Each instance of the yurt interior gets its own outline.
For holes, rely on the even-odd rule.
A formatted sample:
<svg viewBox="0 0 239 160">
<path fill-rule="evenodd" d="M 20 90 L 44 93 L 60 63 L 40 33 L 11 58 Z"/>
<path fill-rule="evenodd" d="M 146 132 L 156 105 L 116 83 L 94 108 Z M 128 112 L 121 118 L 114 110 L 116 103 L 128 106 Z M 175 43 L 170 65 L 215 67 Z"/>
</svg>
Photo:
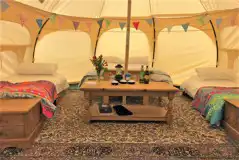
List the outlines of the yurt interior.
<svg viewBox="0 0 239 160">
<path fill-rule="evenodd" d="M 154 160 L 172 159 L 239 159 L 239 0 L 0 0 L 1 9 L 0 30 L 0 159 L 43 160 L 104 159 L 102 160 L 134 159 Z"/>
</svg>

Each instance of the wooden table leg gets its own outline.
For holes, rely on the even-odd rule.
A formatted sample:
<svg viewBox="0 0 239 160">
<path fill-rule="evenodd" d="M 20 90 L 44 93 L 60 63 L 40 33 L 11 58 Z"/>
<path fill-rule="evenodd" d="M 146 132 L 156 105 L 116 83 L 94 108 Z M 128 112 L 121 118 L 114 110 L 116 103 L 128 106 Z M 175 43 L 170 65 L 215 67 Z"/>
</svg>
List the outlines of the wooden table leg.
<svg viewBox="0 0 239 160">
<path fill-rule="evenodd" d="M 173 117 L 172 113 L 173 105 L 173 100 L 175 95 L 173 94 L 175 93 L 168 93 L 168 99 L 169 101 L 167 109 L 168 109 L 167 114 L 167 122 L 170 126 L 172 123 Z"/>
<path fill-rule="evenodd" d="M 103 104 L 109 104 L 109 96 L 103 96 Z"/>
<path fill-rule="evenodd" d="M 89 123 L 90 121 L 91 115 L 90 114 L 90 110 L 89 110 L 92 104 L 92 94 L 90 92 L 86 93 L 87 97 L 86 97 L 88 101 L 88 105 L 85 105 L 85 113 L 84 120 L 82 120 L 86 123 Z"/>
<path fill-rule="evenodd" d="M 143 96 L 143 105 L 148 105 L 149 103 L 149 96 Z"/>
<path fill-rule="evenodd" d="M 122 104 L 125 105 L 126 105 L 127 101 L 126 103 L 126 96 L 122 96 Z"/>
</svg>

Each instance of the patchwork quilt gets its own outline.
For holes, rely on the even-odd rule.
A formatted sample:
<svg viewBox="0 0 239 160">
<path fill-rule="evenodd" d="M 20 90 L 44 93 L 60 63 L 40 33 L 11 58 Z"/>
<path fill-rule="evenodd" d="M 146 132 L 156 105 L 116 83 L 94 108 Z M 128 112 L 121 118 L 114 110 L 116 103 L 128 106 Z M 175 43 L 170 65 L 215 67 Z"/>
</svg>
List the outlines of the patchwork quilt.
<svg viewBox="0 0 239 160">
<path fill-rule="evenodd" d="M 55 113 L 56 107 L 53 103 L 57 98 L 57 93 L 55 85 L 52 82 L 41 80 L 37 81 L 25 82 L 17 83 L 13 83 L 5 81 L 0 81 L 0 98 L 32 98 L 39 97 L 41 98 L 41 102 L 42 112 L 47 118 L 49 118 L 53 117 L 54 113 Z"/>
<path fill-rule="evenodd" d="M 192 103 L 192 107 L 197 110 L 204 116 L 205 116 L 208 121 L 210 121 L 210 125 L 218 125 L 223 118 L 223 114 L 224 110 L 225 99 L 239 99 L 239 87 L 201 87 L 197 92 L 194 99 Z"/>
</svg>

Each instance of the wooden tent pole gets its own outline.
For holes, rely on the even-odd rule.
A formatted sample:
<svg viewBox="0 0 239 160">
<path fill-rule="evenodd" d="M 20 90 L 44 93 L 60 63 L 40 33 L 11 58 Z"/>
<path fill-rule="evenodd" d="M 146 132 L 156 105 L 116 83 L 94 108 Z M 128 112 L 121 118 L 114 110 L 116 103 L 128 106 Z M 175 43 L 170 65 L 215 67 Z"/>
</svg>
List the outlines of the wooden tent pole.
<svg viewBox="0 0 239 160">
<path fill-rule="evenodd" d="M 127 17 L 127 25 L 126 40 L 126 45 L 125 60 L 125 72 L 123 73 L 127 73 L 128 71 L 128 66 L 129 54 L 130 38 L 130 31 L 131 15 L 131 4 L 132 4 L 131 0 L 128 0 L 128 4 Z"/>
</svg>

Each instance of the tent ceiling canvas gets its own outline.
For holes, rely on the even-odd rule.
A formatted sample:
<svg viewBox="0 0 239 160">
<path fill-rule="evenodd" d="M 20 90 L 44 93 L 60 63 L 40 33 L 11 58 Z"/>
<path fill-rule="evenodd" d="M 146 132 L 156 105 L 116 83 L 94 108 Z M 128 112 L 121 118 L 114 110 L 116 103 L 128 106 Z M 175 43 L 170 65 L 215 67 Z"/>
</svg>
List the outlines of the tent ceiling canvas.
<svg viewBox="0 0 239 160">
<path fill-rule="evenodd" d="M 16 0 L 22 3 L 50 12 L 53 12 L 58 14 L 71 16 L 82 17 L 96 18 L 103 17 L 127 17 L 127 0 L 46 0 L 42 3 L 37 0 Z M 164 15 L 189 14 L 202 13 L 207 11 L 211 11 L 229 9 L 239 8 L 239 0 L 132 0 L 132 17 L 146 17 L 154 15 Z"/>
<path fill-rule="evenodd" d="M 6 11 L 2 13 L 3 17 L 0 24 L 0 29 L 5 31 L 0 37 L 2 47 L 0 51 L 6 51 L 10 50 L 18 54 L 19 60 L 23 60 L 27 62 L 53 62 L 58 63 L 59 67 L 58 71 L 66 76 L 69 82 L 79 81 L 87 72 L 93 70 L 93 65 L 89 63 L 89 59 L 93 54 L 100 55 L 117 56 L 124 59 L 125 49 L 126 26 L 120 28 L 123 22 L 125 26 L 127 11 L 127 0 L 46 0 L 42 3 L 38 0 L 17 0 L 19 3 L 8 0 L 9 7 Z M 218 65 L 227 67 L 227 63 L 234 58 L 228 58 L 228 52 L 223 53 L 221 48 L 231 51 L 232 49 L 239 51 L 238 41 L 239 33 L 238 31 L 239 17 L 238 11 L 239 7 L 239 0 L 132 0 L 132 16 L 130 44 L 130 57 L 139 55 L 144 57 L 148 56 L 148 61 L 150 66 L 154 63 L 154 69 L 159 70 L 164 70 L 170 74 L 175 84 L 179 84 L 194 73 L 195 68 L 211 65 L 216 66 L 218 59 Z M 199 23 L 199 18 L 201 18 L 209 11 L 218 11 L 209 13 L 209 17 L 204 17 L 205 24 Z M 44 27 L 40 27 L 36 20 L 42 20 L 42 24 L 45 23 Z M 55 20 L 51 20 L 52 13 L 57 13 Z M 103 26 L 99 24 L 100 17 L 105 17 L 102 22 Z M 133 23 L 138 22 L 139 26 L 138 31 Z M 217 18 L 221 19 L 221 24 L 217 25 Z M 215 34 L 216 34 L 219 46 L 216 46 Z M 111 22 L 107 27 L 107 20 Z M 43 29 L 39 35 L 39 28 Z M 151 24 L 146 20 L 152 20 Z M 235 9 L 225 11 L 225 9 Z M 26 20 L 22 23 L 21 19 Z M 35 43 L 36 38 L 39 42 Z M 211 22 L 206 18 L 210 18 Z"/>
</svg>

